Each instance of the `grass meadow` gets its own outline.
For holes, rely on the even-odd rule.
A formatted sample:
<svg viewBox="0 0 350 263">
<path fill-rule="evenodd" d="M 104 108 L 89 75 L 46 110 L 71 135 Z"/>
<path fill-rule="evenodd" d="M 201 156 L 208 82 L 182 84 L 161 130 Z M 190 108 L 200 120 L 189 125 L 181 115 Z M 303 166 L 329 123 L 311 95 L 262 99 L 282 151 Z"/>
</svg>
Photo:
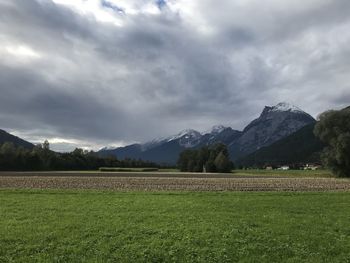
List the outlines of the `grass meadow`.
<svg viewBox="0 0 350 263">
<path fill-rule="evenodd" d="M 85 190 L 19 190 L 1 189 L 0 194 L 0 262 L 239 262 L 350 262 L 350 192 L 299 192 L 295 193 L 279 192 L 120 192 Z"/>
</svg>

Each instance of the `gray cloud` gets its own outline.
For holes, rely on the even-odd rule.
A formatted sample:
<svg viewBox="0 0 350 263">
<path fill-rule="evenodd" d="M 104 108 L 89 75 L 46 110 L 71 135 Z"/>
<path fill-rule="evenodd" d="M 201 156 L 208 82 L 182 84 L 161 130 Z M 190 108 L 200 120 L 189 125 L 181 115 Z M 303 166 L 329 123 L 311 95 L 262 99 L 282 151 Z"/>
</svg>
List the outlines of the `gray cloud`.
<svg viewBox="0 0 350 263">
<path fill-rule="evenodd" d="M 64 138 L 77 141 L 77 145 L 99 146 L 123 142 L 142 141 L 175 133 L 184 128 L 207 129 L 214 124 L 224 124 L 240 129 L 261 112 L 263 106 L 288 101 L 297 105 L 315 116 L 324 110 L 349 104 L 348 74 L 350 67 L 349 59 L 350 21 L 347 11 L 350 7 L 349 1 L 313 0 L 306 4 L 300 1 L 267 1 L 263 3 L 256 1 L 236 2 L 194 1 L 187 7 L 184 2 L 174 0 L 162 3 L 159 13 L 140 12 L 130 15 L 127 9 L 121 6 L 122 12 L 101 5 L 100 9 L 107 8 L 114 18 L 122 21 L 121 26 L 99 21 L 92 13 L 81 13 L 69 7 L 46 0 L 0 0 L 0 119 L 1 127 L 22 135 L 31 140 L 42 138 Z M 181 6 L 178 10 L 172 9 L 171 4 Z"/>
</svg>

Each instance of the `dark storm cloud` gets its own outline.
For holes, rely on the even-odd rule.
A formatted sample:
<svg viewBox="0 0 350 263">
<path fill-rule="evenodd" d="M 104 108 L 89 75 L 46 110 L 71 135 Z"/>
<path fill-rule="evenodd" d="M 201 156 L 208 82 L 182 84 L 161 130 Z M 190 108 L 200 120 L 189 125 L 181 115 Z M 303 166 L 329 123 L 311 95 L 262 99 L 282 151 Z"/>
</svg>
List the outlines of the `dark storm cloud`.
<svg viewBox="0 0 350 263">
<path fill-rule="evenodd" d="M 337 105 L 339 105 L 340 106 L 336 108 L 343 108 L 349 106 L 350 106 L 350 86 L 347 86 L 345 91 L 339 94 L 336 94 L 336 97 L 334 101 Z"/>
<path fill-rule="evenodd" d="M 126 114 L 123 110 L 115 106 L 111 103 L 106 103 L 98 100 L 89 94 L 75 90 L 70 91 L 62 89 L 62 86 L 57 87 L 41 78 L 33 72 L 24 70 L 20 71 L 2 67 L 0 67 L 0 85 L 4 88 L 0 98 L 0 110 L 2 114 L 0 117 L 0 122 L 5 125 L 3 116 L 7 117 L 10 116 L 15 120 L 10 128 L 24 128 L 22 122 L 29 127 L 36 128 L 46 129 L 66 135 L 69 138 L 79 138 L 82 134 L 83 138 L 96 139 L 96 133 L 103 138 L 110 140 L 114 139 L 115 124 L 119 123 L 119 132 L 120 136 L 127 136 L 131 127 L 127 124 Z M 16 100 L 16 104 L 12 103 Z M 62 82 L 61 85 L 66 85 Z"/>
<path fill-rule="evenodd" d="M 259 114 L 263 106 L 285 101 L 294 103 L 314 115 L 326 109 L 347 103 L 348 89 L 343 83 L 348 83 L 350 40 L 348 11 L 350 6 L 349 1 L 314 0 L 304 4 L 300 1 L 267 1 L 263 4 L 258 1 L 228 1 L 218 4 L 214 1 L 194 1 L 186 5 L 186 1 L 129 1 L 140 9 L 135 11 L 114 1 L 103 1 L 92 12 L 81 9 L 86 2 L 74 0 L 80 4 L 73 8 L 46 0 L 0 0 L 0 117 L 1 127 L 34 137 L 46 136 L 92 142 L 101 145 L 121 141 L 142 141 L 174 133 L 184 128 L 207 129 L 212 125 L 221 123 L 239 129 Z M 103 19 L 113 17 L 112 21 L 101 21 L 101 13 Z M 151 9 L 153 4 L 159 13 Z"/>
</svg>

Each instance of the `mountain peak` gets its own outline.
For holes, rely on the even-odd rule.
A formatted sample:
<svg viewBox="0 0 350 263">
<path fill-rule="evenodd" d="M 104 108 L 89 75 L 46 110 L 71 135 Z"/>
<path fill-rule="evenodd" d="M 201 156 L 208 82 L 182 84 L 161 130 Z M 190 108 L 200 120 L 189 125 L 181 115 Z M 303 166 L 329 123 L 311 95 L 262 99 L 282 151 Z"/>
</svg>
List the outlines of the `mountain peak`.
<svg viewBox="0 0 350 263">
<path fill-rule="evenodd" d="M 281 111 L 298 112 L 305 112 L 296 106 L 286 102 L 281 102 L 276 105 L 271 107 L 270 111 Z"/>
<path fill-rule="evenodd" d="M 170 138 L 169 138 L 168 142 L 179 139 L 179 145 L 180 145 L 186 148 L 190 148 L 195 146 L 199 144 L 200 143 L 200 139 L 202 135 L 197 131 L 192 129 L 187 129 L 180 132 L 180 133 Z"/>
<path fill-rule="evenodd" d="M 222 125 L 216 125 L 212 127 L 211 132 L 212 133 L 219 133 L 223 131 L 223 130 L 227 128 L 228 127 L 226 127 Z"/>
<path fill-rule="evenodd" d="M 206 131 L 202 132 L 203 136 L 205 134 L 213 134 L 215 135 L 220 133 L 224 130 L 228 128 L 228 127 L 221 125 L 214 125 L 212 128 Z"/>
<path fill-rule="evenodd" d="M 186 129 L 184 130 L 183 130 L 179 133 L 173 136 L 167 138 L 167 141 L 170 141 L 181 138 L 185 136 L 192 137 L 196 137 L 200 136 L 200 133 L 198 131 L 191 129 Z"/>
</svg>

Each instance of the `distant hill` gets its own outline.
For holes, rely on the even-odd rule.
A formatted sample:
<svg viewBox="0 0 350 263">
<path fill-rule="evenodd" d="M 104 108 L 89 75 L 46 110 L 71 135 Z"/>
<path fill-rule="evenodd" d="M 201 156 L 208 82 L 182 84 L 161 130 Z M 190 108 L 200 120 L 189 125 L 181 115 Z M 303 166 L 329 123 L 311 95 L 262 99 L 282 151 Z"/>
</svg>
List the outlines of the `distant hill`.
<svg viewBox="0 0 350 263">
<path fill-rule="evenodd" d="M 314 123 L 304 127 L 292 134 L 268 146 L 262 148 L 238 160 L 236 164 L 249 167 L 253 166 L 278 165 L 314 162 L 320 162 L 320 153 L 325 146 L 319 139 L 315 137 L 313 130 L 315 125 Z"/>
<path fill-rule="evenodd" d="M 20 146 L 28 149 L 32 149 L 34 146 L 35 145 L 18 137 L 10 134 L 5 131 L 0 129 L 0 145 L 6 142 L 11 142 L 16 146 Z"/>
<path fill-rule="evenodd" d="M 186 149 L 191 148 L 198 148 L 207 145 L 212 145 L 219 142 L 227 145 L 230 153 L 231 159 L 235 161 L 263 147 L 270 145 L 279 140 L 295 132 L 305 126 L 316 122 L 314 118 L 296 106 L 286 103 L 280 103 L 274 106 L 266 106 L 258 118 L 254 120 L 242 131 L 235 130 L 230 127 L 225 127 L 221 125 L 215 126 L 209 131 L 202 133 L 192 129 L 185 130 L 176 135 L 165 138 L 155 139 L 149 142 L 142 144 L 135 144 L 113 149 L 107 147 L 100 150 L 99 154 L 103 156 L 109 155 L 113 155 L 120 159 L 129 158 L 135 158 L 160 163 L 175 164 L 181 152 Z"/>
</svg>

